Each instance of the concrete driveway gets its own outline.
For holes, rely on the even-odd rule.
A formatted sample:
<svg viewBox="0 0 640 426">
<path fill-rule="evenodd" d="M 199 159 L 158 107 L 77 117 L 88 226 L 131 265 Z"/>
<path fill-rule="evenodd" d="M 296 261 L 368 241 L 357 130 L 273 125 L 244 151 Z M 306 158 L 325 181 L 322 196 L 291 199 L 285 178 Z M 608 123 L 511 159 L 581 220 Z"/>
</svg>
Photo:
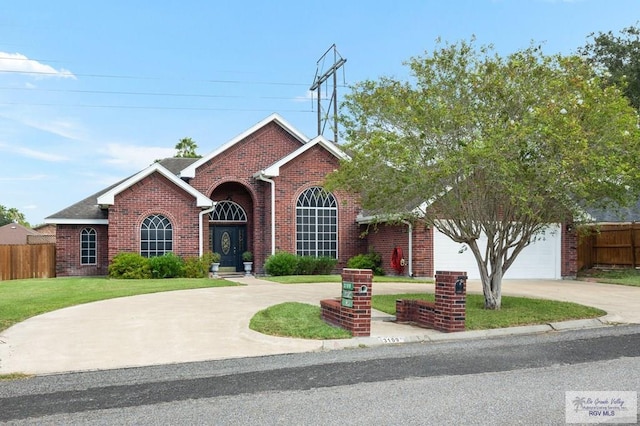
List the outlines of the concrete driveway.
<svg viewBox="0 0 640 426">
<path fill-rule="evenodd" d="M 282 285 L 251 278 L 233 279 L 247 285 L 240 287 L 228 287 L 165 292 L 96 302 L 63 309 L 31 318 L 4 331 L 0 336 L 0 374 L 20 372 L 38 374 L 128 367 L 312 351 L 356 345 L 357 339 L 334 341 L 315 341 L 267 336 L 248 329 L 249 320 L 257 311 L 278 303 L 293 301 L 318 304 L 321 299 L 339 297 L 341 283 Z M 503 294 L 528 296 L 575 302 L 600 308 L 609 312 L 605 320 L 613 322 L 640 323 L 640 288 L 573 281 L 518 281 L 503 282 Z M 365 343 L 370 345 L 373 340 L 382 343 L 440 339 L 440 332 L 384 321 L 386 314 L 373 312 L 372 337 Z M 373 294 L 389 294 L 405 292 L 433 292 L 433 284 L 393 283 L 373 283 Z M 481 284 L 476 281 L 468 281 L 468 292 L 481 292 Z M 477 332 L 449 333 L 441 337 L 460 338 Z M 520 328 L 520 332 L 545 330 L 538 328 L 528 330 Z M 505 328 L 504 333 L 516 332 Z"/>
</svg>

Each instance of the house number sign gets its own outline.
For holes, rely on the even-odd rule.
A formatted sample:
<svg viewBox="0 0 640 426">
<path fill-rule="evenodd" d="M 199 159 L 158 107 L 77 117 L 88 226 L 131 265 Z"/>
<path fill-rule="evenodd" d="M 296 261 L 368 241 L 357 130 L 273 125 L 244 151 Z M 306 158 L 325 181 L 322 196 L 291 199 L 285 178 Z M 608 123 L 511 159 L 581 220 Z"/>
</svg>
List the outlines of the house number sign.
<svg viewBox="0 0 640 426">
<path fill-rule="evenodd" d="M 342 284 L 342 292 L 341 305 L 345 307 L 353 307 L 353 296 L 354 284 L 353 282 L 343 281 Z"/>
</svg>

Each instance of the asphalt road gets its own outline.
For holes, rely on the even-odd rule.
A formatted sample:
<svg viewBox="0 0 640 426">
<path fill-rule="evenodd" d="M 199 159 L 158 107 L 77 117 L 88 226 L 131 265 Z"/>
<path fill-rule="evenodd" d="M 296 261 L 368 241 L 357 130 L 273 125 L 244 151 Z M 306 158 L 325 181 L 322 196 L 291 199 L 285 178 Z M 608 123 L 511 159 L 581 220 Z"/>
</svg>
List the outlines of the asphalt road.
<svg viewBox="0 0 640 426">
<path fill-rule="evenodd" d="M 565 391 L 594 390 L 640 391 L 640 326 L 634 325 L 523 336 L 436 343 L 427 343 L 240 359 L 46 376 L 0 383 L 0 421 L 12 424 L 359 424 L 565 424 Z"/>
</svg>

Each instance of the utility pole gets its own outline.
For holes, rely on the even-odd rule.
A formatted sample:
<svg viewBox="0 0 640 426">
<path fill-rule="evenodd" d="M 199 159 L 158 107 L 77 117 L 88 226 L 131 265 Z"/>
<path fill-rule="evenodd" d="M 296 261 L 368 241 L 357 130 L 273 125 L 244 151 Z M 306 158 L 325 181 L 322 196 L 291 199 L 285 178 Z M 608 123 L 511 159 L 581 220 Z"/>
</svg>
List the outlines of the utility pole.
<svg viewBox="0 0 640 426">
<path fill-rule="evenodd" d="M 317 115 L 318 135 L 322 135 L 332 109 L 333 111 L 333 119 L 334 143 L 338 143 L 338 116 L 337 93 L 337 70 L 343 66 L 346 60 L 339 55 L 335 44 L 333 44 L 320 58 L 317 62 L 317 68 L 313 83 L 309 90 L 312 91 L 317 91 Z M 331 90 L 331 96 L 329 99 L 328 106 L 323 115 L 321 88 L 322 84 L 328 81 L 331 76 L 333 86 Z M 324 64 L 327 58 L 333 52 L 333 64 L 323 73 Z"/>
</svg>

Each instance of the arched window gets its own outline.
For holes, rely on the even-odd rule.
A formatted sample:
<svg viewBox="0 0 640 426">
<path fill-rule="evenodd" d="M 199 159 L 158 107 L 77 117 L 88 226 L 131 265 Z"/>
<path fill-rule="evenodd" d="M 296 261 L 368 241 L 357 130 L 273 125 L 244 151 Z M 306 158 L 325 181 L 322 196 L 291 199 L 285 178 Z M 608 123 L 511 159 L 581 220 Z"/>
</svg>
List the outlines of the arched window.
<svg viewBox="0 0 640 426">
<path fill-rule="evenodd" d="M 318 187 L 313 187 L 306 190 L 298 197 L 296 209 L 296 246 L 297 254 L 301 256 L 312 256 L 316 257 L 325 256 L 337 258 L 337 205 L 335 197 L 330 193 Z"/>
<path fill-rule="evenodd" d="M 172 241 L 173 239 L 171 222 L 165 216 L 155 214 L 148 217 L 144 220 L 141 226 L 141 248 L 140 252 L 143 257 L 150 257 L 161 256 L 172 251 Z"/>
<path fill-rule="evenodd" d="M 97 262 L 97 234 L 94 228 L 85 228 L 81 230 L 80 239 L 80 257 L 82 265 L 95 265 Z"/>
<path fill-rule="evenodd" d="M 209 214 L 209 221 L 226 222 L 247 222 L 247 217 L 245 212 L 243 208 L 238 204 L 232 201 L 226 200 L 218 201 L 216 205 L 214 210 Z"/>
</svg>

